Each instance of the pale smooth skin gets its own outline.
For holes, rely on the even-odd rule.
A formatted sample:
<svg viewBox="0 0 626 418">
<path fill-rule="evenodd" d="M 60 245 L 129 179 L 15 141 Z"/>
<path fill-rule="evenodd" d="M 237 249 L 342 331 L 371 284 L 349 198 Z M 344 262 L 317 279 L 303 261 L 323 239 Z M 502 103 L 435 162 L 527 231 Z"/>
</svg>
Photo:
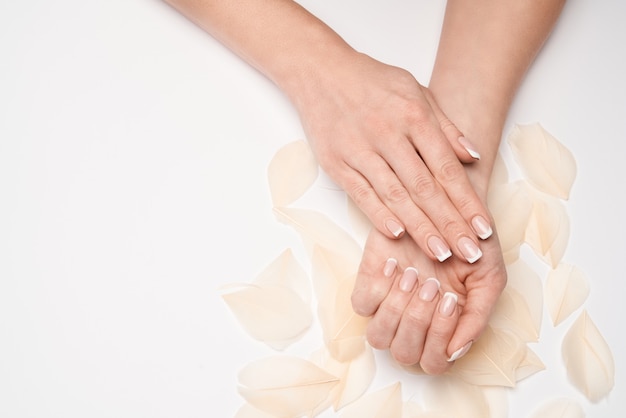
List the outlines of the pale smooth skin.
<svg viewBox="0 0 626 418">
<path fill-rule="evenodd" d="M 506 272 L 496 235 L 482 243 L 483 257 L 474 264 L 464 263 L 455 258 L 439 263 L 434 262 L 409 240 L 392 241 L 373 229 L 368 239 L 352 299 L 355 312 L 372 317 L 367 332 L 370 343 L 377 348 L 389 348 L 395 359 L 404 364 L 419 364 L 426 373 L 440 374 L 451 366 L 450 359 L 454 353 L 461 354 L 481 335 L 497 300 L 506 283 Z M 508 110 L 522 78 L 556 22 L 564 4 L 564 0 L 518 2 L 514 0 L 448 0 L 438 53 L 429 89 L 444 112 L 481 151 L 481 160 L 465 168 L 480 199 L 486 201 L 488 184 Z M 400 284 L 408 266 L 419 269 L 418 281 L 410 292 L 405 291 Z M 446 291 L 458 295 L 458 303 L 450 316 L 440 313 Z M 429 278 L 437 278 L 441 285 L 431 302 L 419 296 L 425 286 L 433 286 Z M 389 256 L 397 260 L 397 266 L 390 278 L 386 276 L 394 263 L 387 263 Z"/>
<path fill-rule="evenodd" d="M 481 256 L 479 238 L 487 238 L 491 230 L 488 211 L 470 183 L 461 163 L 474 161 L 472 154 L 473 145 L 459 140 L 462 134 L 440 111 L 422 86 L 405 70 L 382 63 L 353 49 L 338 34 L 294 1 L 288 0 L 166 0 L 264 74 L 285 92 L 298 111 L 308 139 L 321 166 L 353 199 L 380 232 L 391 238 L 399 238 L 407 233 L 432 260 L 444 260 L 453 254 L 471 263 Z"/>
</svg>

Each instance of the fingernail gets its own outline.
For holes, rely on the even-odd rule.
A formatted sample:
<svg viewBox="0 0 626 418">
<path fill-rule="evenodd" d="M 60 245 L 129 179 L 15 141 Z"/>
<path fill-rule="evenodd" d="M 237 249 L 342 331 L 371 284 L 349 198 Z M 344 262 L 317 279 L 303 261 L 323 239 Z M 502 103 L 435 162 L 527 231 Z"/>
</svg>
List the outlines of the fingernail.
<svg viewBox="0 0 626 418">
<path fill-rule="evenodd" d="M 385 226 L 391 234 L 392 233 L 397 239 L 404 231 L 404 227 L 394 219 L 389 219 L 385 221 Z"/>
<path fill-rule="evenodd" d="M 462 237 L 458 242 L 458 246 L 459 250 L 470 264 L 475 262 L 482 256 L 482 252 L 474 242 L 474 241 L 467 237 Z"/>
<path fill-rule="evenodd" d="M 418 295 L 421 300 L 428 302 L 432 301 L 439 290 L 440 286 L 440 282 L 435 278 L 428 278 L 424 283 L 420 289 Z"/>
<path fill-rule="evenodd" d="M 473 341 L 470 341 L 467 343 L 462 347 L 453 353 L 447 361 L 450 362 L 457 360 L 463 356 L 468 352 L 472 345 Z"/>
<path fill-rule="evenodd" d="M 436 236 L 431 236 L 427 242 L 428 247 L 439 261 L 442 262 L 448 258 L 452 255 L 450 248 L 447 246 L 443 240 Z"/>
<path fill-rule="evenodd" d="M 384 276 L 390 278 L 394 273 L 397 266 L 397 260 L 393 258 L 388 258 L 383 269 L 383 272 Z"/>
<path fill-rule="evenodd" d="M 446 292 L 443 297 L 439 310 L 440 314 L 444 316 L 450 316 L 454 313 L 458 299 L 458 296 L 454 293 L 450 292 Z"/>
<path fill-rule="evenodd" d="M 480 159 L 480 155 L 473 144 L 463 136 L 462 136 L 458 138 L 459 143 L 463 146 L 473 159 L 479 160 Z"/>
<path fill-rule="evenodd" d="M 405 292 L 411 292 L 415 286 L 417 282 L 418 276 L 418 270 L 412 267 L 408 267 L 404 272 L 400 280 L 399 285 L 400 289 Z"/>
<path fill-rule="evenodd" d="M 488 238 L 492 235 L 493 231 L 490 225 L 484 217 L 480 216 L 475 216 L 472 220 L 472 225 L 475 231 L 480 238 L 484 240 Z"/>
</svg>

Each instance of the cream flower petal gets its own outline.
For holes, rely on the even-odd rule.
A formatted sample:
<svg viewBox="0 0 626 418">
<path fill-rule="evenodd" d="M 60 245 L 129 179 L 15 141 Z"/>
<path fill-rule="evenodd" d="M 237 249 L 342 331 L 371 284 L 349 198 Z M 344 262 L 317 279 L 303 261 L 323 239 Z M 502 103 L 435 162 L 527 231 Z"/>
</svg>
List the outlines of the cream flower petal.
<svg viewBox="0 0 626 418">
<path fill-rule="evenodd" d="M 297 293 L 306 304 L 310 303 L 312 295 L 309 277 L 295 257 L 291 249 L 286 249 L 273 261 L 254 279 L 254 283 L 260 286 L 267 285 L 278 285 L 286 287 Z"/>
<path fill-rule="evenodd" d="M 424 387 L 422 397 L 424 404 L 424 408 L 427 412 L 436 413 L 448 417 L 479 418 L 490 417 L 490 409 L 480 386 L 467 383 L 456 376 L 438 376 L 430 381 L 428 385 Z"/>
<path fill-rule="evenodd" d="M 543 284 L 539 276 L 524 260 L 519 260 L 514 263 L 507 265 L 507 287 L 514 290 L 523 296 L 532 320 L 535 332 L 538 338 L 540 333 L 543 316 Z"/>
<path fill-rule="evenodd" d="M 525 182 L 521 181 L 503 184 L 493 187 L 490 191 L 488 201 L 488 206 L 493 216 L 498 235 L 503 253 L 509 253 L 511 261 L 517 259 L 520 244 L 523 242 L 532 208 L 532 201 L 528 192 L 528 188 Z M 511 255 L 510 251 L 514 251 Z"/>
<path fill-rule="evenodd" d="M 339 379 L 309 361 L 295 357 L 287 356 L 274 356 L 250 362 L 239 373 L 239 392 L 251 405 L 260 410 L 281 417 L 297 417 L 309 414 L 321 403 L 327 398 L 333 387 L 339 383 Z"/>
<path fill-rule="evenodd" d="M 476 385 L 499 386 L 514 387 L 516 383 L 515 371 L 526 354 L 526 347 L 522 340 L 513 333 L 506 330 L 493 328 L 488 326 L 469 352 L 455 363 L 449 372 L 460 377 L 467 382 Z"/>
<path fill-rule="evenodd" d="M 531 414 L 530 418 L 585 418 L 585 413 L 581 405 L 574 400 L 566 398 L 555 398 L 544 402 Z"/>
<path fill-rule="evenodd" d="M 276 418 L 275 415 L 262 411 L 247 403 L 244 403 L 235 414 L 234 418 Z"/>
<path fill-rule="evenodd" d="M 279 149 L 270 162 L 267 173 L 269 186 L 273 204 L 274 207 L 287 206 L 292 203 L 305 193 L 314 182 L 318 176 L 318 164 L 308 143 L 302 140 L 298 140 L 288 144 Z"/>
<path fill-rule="evenodd" d="M 555 268 L 561 260 L 566 250 L 569 238 L 570 228 L 569 217 L 565 207 L 560 200 L 547 194 L 531 190 L 530 194 L 533 202 L 533 206 L 525 236 L 525 240 L 538 256 L 546 262 L 550 267 Z"/>
<path fill-rule="evenodd" d="M 522 341 L 529 342 L 534 342 L 538 341 L 539 335 L 529 308 L 523 296 L 514 289 L 507 287 L 502 292 L 496 304 L 489 323 L 493 328 L 505 328 L 515 333 Z"/>
<path fill-rule="evenodd" d="M 245 330 L 254 338 L 264 342 L 276 349 L 282 350 L 301 336 L 310 326 L 313 320 L 310 307 L 293 291 L 285 287 L 272 285 L 260 286 L 253 284 L 233 284 L 222 288 L 222 297 Z"/>
<path fill-rule="evenodd" d="M 337 360 L 330 354 L 326 348 L 317 351 L 312 357 L 312 361 L 319 366 L 330 373 L 340 378 L 340 383 L 333 388 L 326 404 L 320 410 L 325 409 L 332 404 L 335 411 L 336 411 L 351 403 L 364 394 L 374 378 L 376 370 L 376 364 L 372 348 L 368 346 L 363 352 L 353 359 L 346 362 L 341 362 Z"/>
<path fill-rule="evenodd" d="M 354 202 L 350 197 L 346 195 L 347 203 L 347 209 L 348 217 L 353 231 L 359 243 L 362 247 L 364 246 L 368 236 L 373 226 L 371 222 L 358 206 Z"/>
<path fill-rule="evenodd" d="M 562 199 L 568 199 L 577 171 L 575 160 L 571 152 L 539 124 L 531 124 L 529 125 L 516 125 L 508 136 L 508 141 L 515 157 L 529 182 L 542 191 Z"/>
<path fill-rule="evenodd" d="M 340 416 L 342 418 L 402 418 L 403 403 L 402 399 L 401 384 L 398 382 L 375 392 L 366 394 L 356 401 L 345 407 Z"/>
<path fill-rule="evenodd" d="M 577 309 L 581 307 L 587 298 L 590 291 L 588 282 L 585 276 L 580 269 L 575 266 L 561 262 L 556 268 L 548 273 L 545 284 L 545 294 L 547 306 L 554 325 L 558 325 Z"/>
<path fill-rule="evenodd" d="M 509 173 L 503 158 L 499 151 L 494 161 L 494 165 L 492 171 L 489 183 L 489 190 L 491 190 L 497 186 L 503 185 L 509 182 Z"/>
<path fill-rule="evenodd" d="M 614 386 L 615 370 L 613 355 L 606 341 L 587 313 L 584 310 L 565 335 L 562 344 L 562 355 L 570 382 L 592 402 L 596 402 L 608 395 Z"/>
<path fill-rule="evenodd" d="M 540 371 L 545 370 L 545 365 L 535 352 L 531 350 L 527 345 L 525 349 L 525 354 L 523 358 L 518 366 L 515 371 L 515 377 L 516 381 L 520 381 Z"/>
<path fill-rule="evenodd" d="M 310 256 L 313 250 L 316 245 L 327 249 L 337 254 L 340 254 L 350 260 L 355 260 L 357 266 L 360 262 L 362 250 L 353 237 L 340 227 L 327 216 L 319 211 L 298 208 L 276 207 L 273 211 L 279 221 L 293 227 L 300 235 Z"/>
</svg>

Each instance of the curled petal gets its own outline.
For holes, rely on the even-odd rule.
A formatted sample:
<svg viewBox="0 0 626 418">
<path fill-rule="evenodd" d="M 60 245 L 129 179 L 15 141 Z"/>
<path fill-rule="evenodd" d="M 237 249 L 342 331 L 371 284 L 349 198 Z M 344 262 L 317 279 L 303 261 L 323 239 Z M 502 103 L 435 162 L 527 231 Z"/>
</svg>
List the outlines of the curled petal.
<svg viewBox="0 0 626 418">
<path fill-rule="evenodd" d="M 572 399 L 564 398 L 556 398 L 544 402 L 533 412 L 530 418 L 585 418 L 585 413 L 581 405 Z"/>
<path fill-rule="evenodd" d="M 570 151 L 539 124 L 532 124 L 528 125 L 516 125 L 508 136 L 508 142 L 516 159 L 529 182 L 538 189 L 553 196 L 563 199 L 568 199 L 577 171 L 575 159 Z"/>
<path fill-rule="evenodd" d="M 279 149 L 270 162 L 268 169 L 268 182 L 274 207 L 287 206 L 302 196 L 315 181 L 318 176 L 318 165 L 316 160 L 308 143 L 302 140 L 298 140 L 288 144 Z"/>
<path fill-rule="evenodd" d="M 518 181 L 511 183 L 501 184 L 490 189 L 488 201 L 488 205 L 494 219 L 495 224 L 503 253 L 509 254 L 511 261 L 517 259 L 520 245 L 524 242 L 524 238 L 526 231 L 532 208 L 532 201 L 528 192 L 528 188 L 524 181 Z"/>
<path fill-rule="evenodd" d="M 321 403 L 327 398 L 332 388 L 339 383 L 339 379 L 309 361 L 295 357 L 287 356 L 274 356 L 254 361 L 245 366 L 239 373 L 239 392 L 251 405 L 262 411 L 282 417 L 297 417 L 309 414 Z"/>
<path fill-rule="evenodd" d="M 531 190 L 531 194 L 533 203 L 531 215 L 528 224 L 525 235 L 525 240 L 538 256 L 544 260 L 550 267 L 555 268 L 561 260 L 566 250 L 569 238 L 570 228 L 569 217 L 565 207 L 560 200 L 547 194 Z"/>
<path fill-rule="evenodd" d="M 546 301 L 554 326 L 558 325 L 583 304 L 589 294 L 589 285 L 587 280 L 581 270 L 574 266 L 564 263 L 560 263 L 557 268 L 549 272 L 545 284 L 545 289 Z"/>
<path fill-rule="evenodd" d="M 514 263 L 507 265 L 507 287 L 514 290 L 521 295 L 526 303 L 527 308 L 532 320 L 535 334 L 539 338 L 543 315 L 543 284 L 540 277 L 534 270 L 530 268 L 528 264 L 522 260 L 519 260 Z"/>
<path fill-rule="evenodd" d="M 608 395 L 614 386 L 615 371 L 613 355 L 606 341 L 587 313 L 584 310 L 565 335 L 562 344 L 562 355 L 570 382 L 592 402 L 596 402 Z"/>
<path fill-rule="evenodd" d="M 356 401 L 345 407 L 340 418 L 402 418 L 403 403 L 402 399 L 401 384 L 398 382 L 375 392 L 370 393 L 363 396 Z"/>
</svg>

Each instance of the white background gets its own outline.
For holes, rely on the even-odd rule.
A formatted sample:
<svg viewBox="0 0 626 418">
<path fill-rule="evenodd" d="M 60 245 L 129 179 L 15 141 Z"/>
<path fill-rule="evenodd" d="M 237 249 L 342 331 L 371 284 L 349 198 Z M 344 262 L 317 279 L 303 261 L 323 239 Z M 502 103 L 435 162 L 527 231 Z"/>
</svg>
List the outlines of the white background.
<svg viewBox="0 0 626 418">
<path fill-rule="evenodd" d="M 285 248 L 292 248 L 306 267 L 299 237 L 273 218 L 265 174 L 268 162 L 280 146 L 303 137 L 296 114 L 278 90 L 268 81 L 161 1 L 15 1 L 1 0 L 0 5 L 0 417 L 231 417 L 242 402 L 236 391 L 236 371 L 248 362 L 273 352 L 244 333 L 216 291 L 221 284 L 250 280 Z M 617 371 L 615 388 L 609 398 L 591 405 L 566 380 L 560 354 L 560 338 L 579 312 L 555 330 L 546 317 L 537 349 L 548 369 L 522 383 L 510 395 L 511 417 L 525 417 L 541 401 L 553 395 L 579 399 L 589 417 L 625 417 L 624 309 L 626 241 L 624 167 L 626 152 L 626 57 L 624 51 L 626 6 L 621 1 L 571 1 L 567 4 L 559 24 L 523 84 L 506 124 L 538 122 L 570 148 L 578 161 L 578 176 L 567 206 L 572 222 L 571 239 L 564 260 L 579 266 L 591 280 L 591 293 L 585 307 L 613 350 Z M 305 4 L 357 48 L 381 60 L 410 70 L 423 84 L 428 82 L 444 8 L 444 1 L 357 1 L 305 0 Z M 321 343 L 318 329 L 314 328 L 288 352 L 305 354 Z M 381 354 L 381 369 L 372 390 L 407 377 L 386 367 Z M 323 182 L 315 186 L 325 201 L 310 199 L 311 204 L 332 206 L 344 201 L 339 192 L 326 190 Z M 409 382 L 404 386 L 406 399 L 412 395 Z"/>
</svg>

